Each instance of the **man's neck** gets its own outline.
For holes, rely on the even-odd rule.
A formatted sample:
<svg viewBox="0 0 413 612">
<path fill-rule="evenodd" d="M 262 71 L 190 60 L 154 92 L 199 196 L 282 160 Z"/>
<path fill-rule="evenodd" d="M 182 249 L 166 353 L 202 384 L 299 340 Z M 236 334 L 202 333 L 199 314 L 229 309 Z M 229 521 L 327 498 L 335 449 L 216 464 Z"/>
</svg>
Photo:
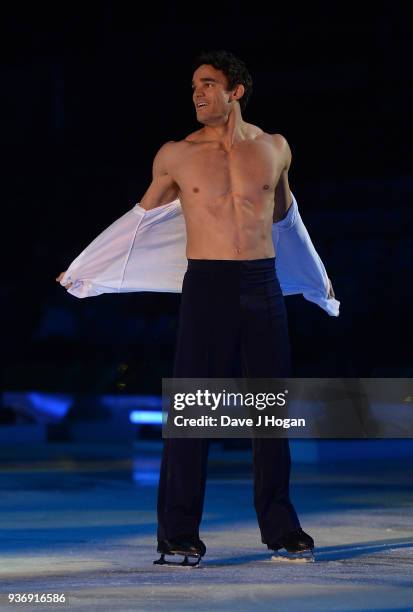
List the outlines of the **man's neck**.
<svg viewBox="0 0 413 612">
<path fill-rule="evenodd" d="M 225 150 L 230 150 L 233 145 L 239 142 L 244 141 L 247 137 L 247 124 L 242 118 L 241 111 L 239 105 L 234 105 L 226 121 L 221 124 L 213 125 L 206 125 L 204 128 L 204 133 L 208 140 L 214 140 L 221 143 Z"/>
</svg>

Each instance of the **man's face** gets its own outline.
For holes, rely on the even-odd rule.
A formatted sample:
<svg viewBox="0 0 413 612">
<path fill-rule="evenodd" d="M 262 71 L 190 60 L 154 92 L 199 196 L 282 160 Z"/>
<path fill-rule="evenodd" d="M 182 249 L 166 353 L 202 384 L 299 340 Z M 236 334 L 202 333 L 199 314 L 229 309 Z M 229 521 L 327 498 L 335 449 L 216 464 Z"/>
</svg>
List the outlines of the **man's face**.
<svg viewBox="0 0 413 612">
<path fill-rule="evenodd" d="M 205 124 L 215 123 L 218 121 L 226 120 L 231 110 L 232 106 L 229 102 L 230 94 L 227 89 L 228 85 L 227 79 L 223 72 L 209 65 L 200 65 L 194 73 L 192 82 L 193 96 L 193 100 L 196 110 L 197 118 L 200 123 Z"/>
</svg>

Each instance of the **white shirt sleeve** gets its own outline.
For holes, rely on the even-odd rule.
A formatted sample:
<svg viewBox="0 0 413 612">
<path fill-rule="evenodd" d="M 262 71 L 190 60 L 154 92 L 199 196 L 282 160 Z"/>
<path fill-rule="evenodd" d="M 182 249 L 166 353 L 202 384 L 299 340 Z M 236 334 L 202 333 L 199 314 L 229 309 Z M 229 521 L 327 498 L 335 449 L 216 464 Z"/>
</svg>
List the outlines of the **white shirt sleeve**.
<svg viewBox="0 0 413 612">
<path fill-rule="evenodd" d="M 147 211 L 137 204 L 100 234 L 71 264 L 61 280 L 62 285 L 72 282 L 69 293 L 80 298 L 96 296 L 103 293 L 151 291 L 160 292 L 180 292 L 187 265 L 186 252 L 186 228 L 179 199 Z M 317 304 L 332 316 L 338 316 L 340 303 L 332 298 L 328 299 L 328 277 L 324 266 L 313 245 L 299 213 L 297 203 L 293 195 L 293 202 L 284 220 L 273 224 L 273 240 L 276 254 L 275 265 L 280 284 L 284 295 L 303 293 L 305 298 Z"/>
<path fill-rule="evenodd" d="M 284 295 L 301 294 L 308 300 L 314 302 L 326 311 L 330 316 L 338 316 L 340 302 L 334 298 L 328 298 L 329 286 L 329 279 L 324 265 L 315 249 L 307 230 L 302 220 L 295 197 L 292 193 L 293 201 L 285 218 L 277 223 L 273 224 L 273 239 L 276 256 L 276 268 L 281 287 Z"/>
</svg>

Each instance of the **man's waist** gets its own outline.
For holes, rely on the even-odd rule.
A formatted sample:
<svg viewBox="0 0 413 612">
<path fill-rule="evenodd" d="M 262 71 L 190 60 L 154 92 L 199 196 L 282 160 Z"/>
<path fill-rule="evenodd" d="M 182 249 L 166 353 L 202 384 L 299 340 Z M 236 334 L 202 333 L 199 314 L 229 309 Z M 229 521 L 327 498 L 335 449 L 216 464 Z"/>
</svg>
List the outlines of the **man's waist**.
<svg viewBox="0 0 413 612">
<path fill-rule="evenodd" d="M 203 259 L 187 258 L 188 264 L 188 270 L 216 269 L 226 270 L 224 269 L 233 270 L 272 270 L 275 266 L 275 257 L 268 257 L 270 258 L 250 259 Z"/>
</svg>

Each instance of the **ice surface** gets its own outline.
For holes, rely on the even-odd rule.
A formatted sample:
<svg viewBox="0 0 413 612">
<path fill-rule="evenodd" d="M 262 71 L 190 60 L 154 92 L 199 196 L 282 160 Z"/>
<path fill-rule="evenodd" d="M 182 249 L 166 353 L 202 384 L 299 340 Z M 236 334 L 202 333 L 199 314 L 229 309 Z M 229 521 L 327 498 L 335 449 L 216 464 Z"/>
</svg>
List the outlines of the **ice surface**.
<svg viewBox="0 0 413 612">
<path fill-rule="evenodd" d="M 152 562 L 156 557 L 156 476 L 159 464 L 160 449 L 139 450 L 129 457 L 115 448 L 107 448 L 104 457 L 90 447 L 75 448 L 63 445 L 50 445 L 32 453 L 26 448 L 24 459 L 16 449 L 14 456 L 3 450 L 0 466 L 1 499 L 0 516 L 0 539 L 1 553 L 0 576 L 1 610 L 11 610 L 6 593 L 67 593 L 69 606 L 37 605 L 29 609 L 44 610 L 59 609 L 109 611 L 181 610 L 214 611 L 234 609 L 238 612 L 254 610 L 307 611 L 356 611 L 413 610 L 413 565 L 412 486 L 413 466 L 407 461 L 381 461 L 322 466 L 293 464 L 291 494 L 303 527 L 315 540 L 315 563 L 272 563 L 270 552 L 261 543 L 252 502 L 250 456 L 248 452 L 217 453 L 211 457 L 203 524 L 201 535 L 207 546 L 207 553 L 200 567 L 193 569 L 155 566 Z"/>
</svg>

